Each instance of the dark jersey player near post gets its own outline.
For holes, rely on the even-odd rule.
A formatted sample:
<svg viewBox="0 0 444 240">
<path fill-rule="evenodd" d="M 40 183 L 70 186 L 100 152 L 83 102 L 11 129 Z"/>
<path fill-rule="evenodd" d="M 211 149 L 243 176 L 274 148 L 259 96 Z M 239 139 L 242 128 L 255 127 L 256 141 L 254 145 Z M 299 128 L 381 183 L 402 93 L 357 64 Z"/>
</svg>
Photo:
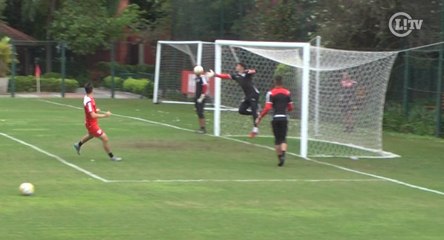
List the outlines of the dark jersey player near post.
<svg viewBox="0 0 444 240">
<path fill-rule="evenodd" d="M 214 76 L 223 79 L 230 79 L 236 81 L 242 89 L 245 95 L 244 99 L 240 105 L 238 110 L 240 114 L 245 115 L 251 115 L 253 118 L 253 129 L 249 135 L 251 139 L 258 134 L 258 128 L 256 122 L 257 117 L 258 119 L 258 113 L 259 105 L 258 107 L 259 95 L 259 91 L 255 86 L 253 82 L 253 76 L 257 71 L 254 69 L 247 69 L 246 65 L 242 63 L 237 63 L 235 67 L 235 73 L 231 74 L 222 73 L 218 74 L 210 70 L 209 77 Z"/>
<path fill-rule="evenodd" d="M 109 139 L 105 132 L 99 127 L 98 122 L 98 118 L 106 118 L 111 116 L 111 112 L 107 111 L 107 112 L 103 114 L 99 113 L 100 109 L 96 108 L 95 101 L 93 95 L 93 87 L 92 83 L 86 83 L 84 89 L 85 87 L 86 94 L 83 101 L 85 117 L 85 126 L 88 132 L 78 143 L 74 144 L 74 148 L 79 155 L 80 153 L 81 146 L 87 142 L 95 137 L 102 140 L 104 150 L 112 161 L 120 161 L 123 159 L 112 154 L 109 144 Z"/>
<path fill-rule="evenodd" d="M 194 99 L 195 103 L 195 107 L 198 118 L 200 130 L 197 130 L 197 133 L 205 134 L 206 132 L 205 121 L 204 111 L 205 103 L 205 98 L 208 86 L 206 79 L 203 77 L 204 71 L 203 67 L 201 66 L 197 66 L 195 67 L 194 68 L 194 72 L 196 76 L 195 79 L 195 97 Z"/>
<path fill-rule="evenodd" d="M 272 126 L 273 132 L 275 139 L 275 148 L 279 161 L 278 166 L 281 167 L 285 164 L 285 155 L 287 148 L 286 138 L 287 134 L 288 117 L 287 114 L 295 108 L 291 99 L 291 94 L 289 90 L 283 87 L 283 81 L 281 76 L 276 76 L 274 80 L 275 86 L 272 90 L 267 93 L 267 98 L 265 107 L 256 121 L 257 124 L 259 125 L 263 117 L 271 110 L 273 110 Z"/>
</svg>

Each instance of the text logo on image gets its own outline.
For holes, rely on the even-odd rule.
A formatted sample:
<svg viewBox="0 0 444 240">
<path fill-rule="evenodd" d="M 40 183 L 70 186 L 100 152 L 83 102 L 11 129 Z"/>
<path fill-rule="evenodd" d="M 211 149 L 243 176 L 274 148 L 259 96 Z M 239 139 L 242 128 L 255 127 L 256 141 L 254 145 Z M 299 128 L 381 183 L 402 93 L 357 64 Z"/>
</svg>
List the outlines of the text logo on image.
<svg viewBox="0 0 444 240">
<path fill-rule="evenodd" d="M 398 37 L 405 37 L 409 35 L 414 30 L 420 30 L 422 26 L 423 20 L 421 19 L 414 19 L 408 14 L 404 12 L 398 12 L 391 16 L 390 20 L 389 21 L 389 28 L 392 34 Z"/>
</svg>

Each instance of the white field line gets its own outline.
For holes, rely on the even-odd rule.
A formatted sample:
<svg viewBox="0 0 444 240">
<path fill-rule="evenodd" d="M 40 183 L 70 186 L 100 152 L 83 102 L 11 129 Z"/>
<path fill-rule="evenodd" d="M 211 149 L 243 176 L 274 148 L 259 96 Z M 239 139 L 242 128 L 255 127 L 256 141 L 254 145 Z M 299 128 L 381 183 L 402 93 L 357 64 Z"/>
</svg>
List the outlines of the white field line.
<svg viewBox="0 0 444 240">
<path fill-rule="evenodd" d="M 307 158 L 306 160 L 322 165 L 328 166 L 345 171 L 367 176 L 386 181 L 390 182 L 407 187 L 418 190 L 432 193 L 444 196 L 444 192 L 424 187 L 412 184 L 402 181 L 395 179 L 374 174 L 356 170 L 349 168 L 343 167 L 339 165 L 329 163 Z M 116 116 L 142 121 L 163 126 L 177 129 L 189 132 L 192 132 L 193 130 L 180 127 L 168 124 L 129 116 L 119 115 L 113 114 Z M 268 149 L 274 151 L 274 148 L 267 146 L 259 144 L 252 143 L 245 141 L 237 139 L 226 137 L 221 137 L 221 138 L 228 140 L 246 144 L 251 145 L 262 148 Z M 45 102 L 57 105 L 79 109 L 83 108 L 76 107 L 71 105 L 54 102 L 45 100 Z M 295 156 L 300 157 L 300 155 L 290 152 L 286 153 Z"/>
<path fill-rule="evenodd" d="M 16 142 L 31 148 L 39 152 L 55 159 L 61 163 L 72 168 L 89 176 L 93 178 L 101 181 L 106 183 L 110 181 L 97 175 L 78 166 L 74 164 L 70 163 L 64 159 L 58 156 L 48 152 L 36 146 L 16 138 L 4 133 L 0 132 L 0 135 L 5 137 Z"/>
<path fill-rule="evenodd" d="M 228 182 L 245 183 L 253 183 L 274 182 L 310 182 L 314 183 L 323 182 L 371 182 L 384 181 L 384 180 L 372 178 L 367 179 L 165 179 L 143 180 L 109 180 L 110 183 L 224 183 Z"/>
</svg>

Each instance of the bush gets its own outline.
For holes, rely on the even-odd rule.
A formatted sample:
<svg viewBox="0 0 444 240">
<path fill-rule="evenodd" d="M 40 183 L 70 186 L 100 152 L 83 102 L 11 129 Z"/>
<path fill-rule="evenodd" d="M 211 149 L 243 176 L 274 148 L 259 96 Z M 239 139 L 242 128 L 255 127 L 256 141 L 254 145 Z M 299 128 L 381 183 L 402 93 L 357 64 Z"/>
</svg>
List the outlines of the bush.
<svg viewBox="0 0 444 240">
<path fill-rule="evenodd" d="M 116 63 L 115 65 L 115 69 L 116 75 L 127 74 L 125 75 L 131 74 L 133 75 L 154 74 L 155 69 L 155 65 L 132 65 L 120 64 Z M 111 69 L 112 63 L 110 62 L 99 62 L 97 65 L 97 70 L 98 70 L 104 74 L 102 75 L 108 75 L 111 73 Z"/>
<path fill-rule="evenodd" d="M 431 111 L 426 109 L 422 103 L 414 105 L 411 108 L 409 113 L 407 117 L 403 112 L 401 104 L 387 104 L 385 108 L 383 123 L 384 129 L 403 133 L 411 133 L 421 135 L 433 135 L 435 131 L 435 111 Z"/>
<path fill-rule="evenodd" d="M 36 81 L 34 76 L 15 76 L 15 92 L 36 92 Z M 41 78 L 40 82 L 41 92 L 61 92 L 62 82 L 61 78 Z M 77 80 L 71 79 L 65 79 L 65 92 L 75 92 L 79 86 Z"/>
<path fill-rule="evenodd" d="M 112 88 L 112 77 L 110 76 L 108 76 L 103 79 L 103 86 L 107 88 Z M 122 89 L 123 85 L 123 81 L 125 80 L 119 77 L 115 76 L 114 79 L 115 84 L 115 88 L 120 89 Z"/>
<path fill-rule="evenodd" d="M 154 86 L 152 82 L 148 79 L 139 79 L 127 78 L 123 83 L 123 90 L 134 93 L 143 95 L 150 98 L 152 97 L 153 88 Z"/>
<path fill-rule="evenodd" d="M 43 78 L 62 78 L 62 75 L 60 73 L 54 72 L 48 72 L 44 74 L 40 77 Z"/>
</svg>

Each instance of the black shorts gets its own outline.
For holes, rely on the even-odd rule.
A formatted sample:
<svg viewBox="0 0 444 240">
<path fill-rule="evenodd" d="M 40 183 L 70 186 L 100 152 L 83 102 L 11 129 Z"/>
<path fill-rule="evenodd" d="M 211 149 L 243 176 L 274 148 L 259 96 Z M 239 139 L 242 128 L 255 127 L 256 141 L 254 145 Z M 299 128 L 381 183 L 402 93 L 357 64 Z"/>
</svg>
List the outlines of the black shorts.
<svg viewBox="0 0 444 240">
<path fill-rule="evenodd" d="M 198 118 L 201 119 L 205 118 L 204 114 L 205 100 L 204 100 L 200 103 L 197 102 L 197 100 L 195 100 L 195 107 Z"/>
<path fill-rule="evenodd" d="M 275 145 L 280 145 L 278 144 L 286 143 L 286 139 L 288 126 L 288 122 L 287 118 L 276 118 L 272 120 L 272 126 L 273 132 L 275 139 Z"/>
</svg>

